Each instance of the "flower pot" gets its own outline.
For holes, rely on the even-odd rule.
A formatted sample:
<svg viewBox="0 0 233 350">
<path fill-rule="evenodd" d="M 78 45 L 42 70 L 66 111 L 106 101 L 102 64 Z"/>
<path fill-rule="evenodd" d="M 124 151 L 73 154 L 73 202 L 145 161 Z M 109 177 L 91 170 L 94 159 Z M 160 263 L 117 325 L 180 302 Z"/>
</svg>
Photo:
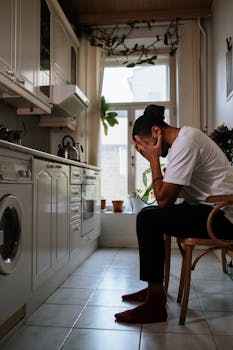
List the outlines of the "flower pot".
<svg viewBox="0 0 233 350">
<path fill-rule="evenodd" d="M 123 200 L 114 200 L 112 201 L 113 207 L 113 211 L 116 212 L 122 212 L 123 210 Z"/>
<path fill-rule="evenodd" d="M 102 210 L 106 209 L 106 199 L 101 199 L 101 208 Z"/>
</svg>

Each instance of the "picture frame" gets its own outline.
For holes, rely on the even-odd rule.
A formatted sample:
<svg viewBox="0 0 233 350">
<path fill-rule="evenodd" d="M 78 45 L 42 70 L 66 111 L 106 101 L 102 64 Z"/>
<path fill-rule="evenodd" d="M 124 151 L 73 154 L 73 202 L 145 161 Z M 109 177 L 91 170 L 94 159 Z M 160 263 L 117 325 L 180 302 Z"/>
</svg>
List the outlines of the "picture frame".
<svg viewBox="0 0 233 350">
<path fill-rule="evenodd" d="M 233 57 L 232 48 L 231 37 L 230 37 L 226 39 L 227 44 L 226 61 L 226 95 L 228 101 L 233 95 Z"/>
</svg>

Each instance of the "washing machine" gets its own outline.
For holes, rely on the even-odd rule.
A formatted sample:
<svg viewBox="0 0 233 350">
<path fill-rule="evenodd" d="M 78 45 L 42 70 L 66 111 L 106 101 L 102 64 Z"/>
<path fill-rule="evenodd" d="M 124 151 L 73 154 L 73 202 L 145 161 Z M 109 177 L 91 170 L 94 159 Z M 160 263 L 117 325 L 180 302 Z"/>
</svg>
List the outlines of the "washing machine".
<svg viewBox="0 0 233 350">
<path fill-rule="evenodd" d="M 4 338 L 16 325 L 24 319 L 27 314 L 27 302 L 30 296 L 31 291 L 32 239 L 32 158 L 17 152 L 0 150 L 0 340 Z"/>
</svg>

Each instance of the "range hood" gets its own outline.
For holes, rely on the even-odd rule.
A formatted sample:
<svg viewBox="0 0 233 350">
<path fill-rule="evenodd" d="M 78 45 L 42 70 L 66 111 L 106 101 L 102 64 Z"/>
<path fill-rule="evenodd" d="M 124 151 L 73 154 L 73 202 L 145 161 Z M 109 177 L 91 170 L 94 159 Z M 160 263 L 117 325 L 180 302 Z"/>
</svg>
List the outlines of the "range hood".
<svg viewBox="0 0 233 350">
<path fill-rule="evenodd" d="M 51 116 L 73 117 L 87 108 L 89 104 L 89 99 L 85 95 L 79 88 L 78 86 L 69 84 L 62 85 L 52 85 L 50 90 L 51 96 L 51 102 L 53 106 L 52 109 Z"/>
</svg>

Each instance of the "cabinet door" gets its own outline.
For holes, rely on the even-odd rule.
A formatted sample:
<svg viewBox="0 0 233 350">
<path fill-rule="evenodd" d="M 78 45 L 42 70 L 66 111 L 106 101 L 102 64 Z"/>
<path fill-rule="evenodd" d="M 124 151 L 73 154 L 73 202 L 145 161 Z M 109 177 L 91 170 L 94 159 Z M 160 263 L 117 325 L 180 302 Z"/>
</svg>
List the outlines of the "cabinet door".
<svg viewBox="0 0 233 350">
<path fill-rule="evenodd" d="M 15 15 L 15 0 L 10 0 L 6 1 L 4 0 L 0 0 L 1 11 L 0 12 L 0 44 L 1 42 L 0 49 L 0 72 L 9 77 L 9 78 L 13 78 L 14 73 L 15 69 Z"/>
<path fill-rule="evenodd" d="M 56 270 L 65 264 L 69 257 L 69 166 L 40 160 L 35 160 L 34 173 L 34 206 L 33 243 L 33 283 L 34 289 L 47 280 L 52 274 Z"/>
<path fill-rule="evenodd" d="M 34 212 L 35 214 L 33 220 L 33 289 L 34 289 L 49 278 L 52 273 L 53 265 L 53 244 L 54 240 L 53 227 L 53 180 L 51 170 L 47 166 L 48 162 L 41 161 L 37 160 L 35 163 L 34 174 L 35 172 L 34 191 Z"/>
<path fill-rule="evenodd" d="M 35 94 L 36 82 L 36 73 L 38 73 L 39 65 L 39 0 L 17 0 L 17 29 L 16 48 L 17 46 L 16 55 L 16 82 L 21 85 L 26 89 Z"/>
<path fill-rule="evenodd" d="M 53 40 L 54 49 L 53 47 L 54 59 L 54 79 L 56 84 L 59 84 L 70 83 L 70 49 L 69 38 L 62 23 L 59 19 L 54 16 L 53 19 Z"/>
<path fill-rule="evenodd" d="M 63 265 L 69 258 L 69 167 L 64 165 L 56 165 L 60 168 L 54 168 L 54 192 L 56 195 L 54 202 L 55 207 L 54 210 L 54 219 L 55 241 L 55 252 L 56 252 L 54 265 L 56 269 Z"/>
</svg>

